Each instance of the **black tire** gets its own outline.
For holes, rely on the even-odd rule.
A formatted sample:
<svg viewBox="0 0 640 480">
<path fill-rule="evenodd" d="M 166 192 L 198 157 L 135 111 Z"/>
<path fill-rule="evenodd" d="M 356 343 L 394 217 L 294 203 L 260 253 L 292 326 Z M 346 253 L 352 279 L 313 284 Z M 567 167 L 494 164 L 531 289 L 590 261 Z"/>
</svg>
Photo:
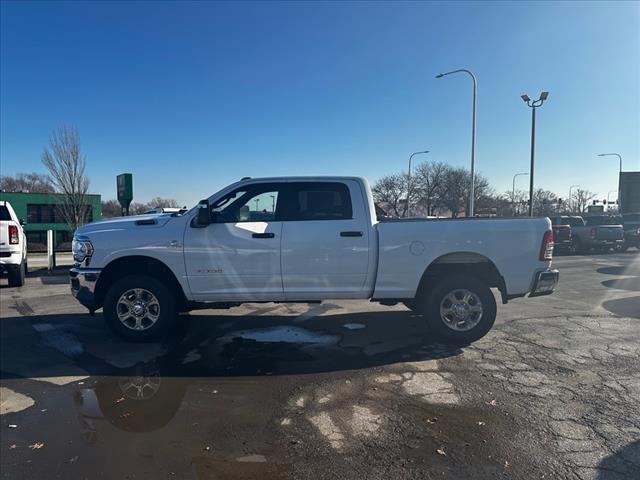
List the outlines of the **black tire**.
<svg viewBox="0 0 640 480">
<path fill-rule="evenodd" d="M 25 264 L 24 262 L 10 269 L 8 273 L 8 285 L 11 287 L 22 287 L 25 282 Z"/>
<path fill-rule="evenodd" d="M 130 275 L 117 280 L 108 290 L 105 296 L 103 304 L 103 314 L 108 327 L 117 335 L 125 339 L 136 342 L 145 342 L 152 341 L 162 338 L 176 321 L 178 314 L 176 298 L 163 282 L 145 275 Z M 154 296 L 158 304 L 158 310 L 154 310 L 157 318 L 154 323 L 144 325 L 144 329 L 136 330 L 126 325 L 118 316 L 118 310 L 121 297 L 127 292 L 134 289 L 142 289 Z M 146 324 L 151 322 L 149 314 L 145 313 L 142 319 Z M 134 323 L 136 317 L 131 316 L 127 323 Z M 150 300 L 149 296 L 145 293 L 145 299 Z"/>
<path fill-rule="evenodd" d="M 422 297 L 422 308 L 430 329 L 438 338 L 446 343 L 465 345 L 477 340 L 486 335 L 492 327 L 495 321 L 497 309 L 494 295 L 486 283 L 474 277 L 459 275 L 453 275 L 447 277 L 442 281 L 428 290 Z M 464 289 L 476 296 L 471 299 L 478 307 L 477 300 L 480 299 L 481 314 L 476 324 L 467 330 L 457 330 L 447 324 L 441 313 L 441 305 L 443 301 L 446 309 L 446 297 L 454 292 L 459 293 Z"/>
</svg>

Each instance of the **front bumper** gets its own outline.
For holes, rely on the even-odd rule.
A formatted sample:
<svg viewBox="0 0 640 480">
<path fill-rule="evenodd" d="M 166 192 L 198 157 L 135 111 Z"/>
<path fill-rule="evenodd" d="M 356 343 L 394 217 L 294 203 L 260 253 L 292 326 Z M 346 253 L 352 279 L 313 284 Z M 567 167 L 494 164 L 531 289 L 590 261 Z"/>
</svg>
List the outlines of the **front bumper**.
<svg viewBox="0 0 640 480">
<path fill-rule="evenodd" d="M 71 291 L 72 295 L 83 305 L 91 311 L 93 311 L 101 307 L 96 300 L 95 290 L 101 269 L 82 268 L 74 267 L 69 270 Z"/>
<path fill-rule="evenodd" d="M 534 297 L 551 294 L 555 289 L 559 281 L 559 271 L 555 269 L 553 270 L 549 270 L 537 272 L 529 297 Z"/>
</svg>

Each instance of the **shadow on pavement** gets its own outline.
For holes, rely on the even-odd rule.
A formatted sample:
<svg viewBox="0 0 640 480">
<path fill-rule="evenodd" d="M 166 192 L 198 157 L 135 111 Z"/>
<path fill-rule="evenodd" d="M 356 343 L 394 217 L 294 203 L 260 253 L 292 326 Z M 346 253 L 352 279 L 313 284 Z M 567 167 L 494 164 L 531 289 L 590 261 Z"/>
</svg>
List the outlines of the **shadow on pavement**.
<svg viewBox="0 0 640 480">
<path fill-rule="evenodd" d="M 611 288 L 626 290 L 634 292 L 640 292 L 640 277 L 634 277 L 632 278 L 627 278 L 617 279 L 602 281 L 601 284 L 606 287 Z"/>
<path fill-rule="evenodd" d="M 233 383 L 238 389 L 246 384 L 253 385 L 246 394 L 257 395 L 279 376 L 334 372 L 449 357 L 461 354 L 461 349 L 433 342 L 421 317 L 406 311 L 338 314 L 330 315 L 299 322 L 296 316 L 183 315 L 184 327 L 163 343 L 141 345 L 124 342 L 108 333 L 101 318 L 82 314 L 64 314 L 6 318 L 2 320 L 2 367 L 1 378 L 75 377 L 85 372 L 91 376 L 73 395 L 80 417 L 106 419 L 120 430 L 135 432 L 153 431 L 167 424 L 178 410 L 189 387 L 201 388 L 210 393 L 214 385 Z M 90 442 L 91 431 L 88 427 L 86 440 Z"/>
<path fill-rule="evenodd" d="M 623 478 L 636 479 L 640 478 L 640 439 L 627 445 L 617 452 L 610 456 L 605 458 L 598 466 L 598 480 L 618 480 Z"/>
<path fill-rule="evenodd" d="M 627 317 L 640 318 L 640 295 L 635 297 L 630 297 L 621 299 L 609 300 L 602 303 L 602 307 L 610 312 L 620 316 Z"/>
<path fill-rule="evenodd" d="M 256 316 L 218 315 L 181 315 L 182 326 L 161 343 L 137 344 L 120 340 L 107 330 L 100 315 L 72 314 L 37 315 L 9 317 L 2 320 L 2 372 L 13 372 L 18 366 L 19 375 L 27 378 L 35 376 L 45 367 L 49 376 L 77 375 L 68 366 L 78 367 L 92 375 L 121 375 L 124 371 L 116 366 L 139 355 L 146 362 L 153 362 L 164 376 L 194 377 L 205 376 L 300 374 L 366 368 L 398 362 L 425 360 L 458 355 L 462 350 L 434 342 L 421 317 L 407 311 L 334 314 L 297 322 L 295 316 L 262 315 Z M 72 361 L 57 362 L 50 357 L 54 354 Z M 146 352 L 162 352 L 151 358 L 144 358 Z M 15 337 L 30 337 L 18 341 Z"/>
</svg>

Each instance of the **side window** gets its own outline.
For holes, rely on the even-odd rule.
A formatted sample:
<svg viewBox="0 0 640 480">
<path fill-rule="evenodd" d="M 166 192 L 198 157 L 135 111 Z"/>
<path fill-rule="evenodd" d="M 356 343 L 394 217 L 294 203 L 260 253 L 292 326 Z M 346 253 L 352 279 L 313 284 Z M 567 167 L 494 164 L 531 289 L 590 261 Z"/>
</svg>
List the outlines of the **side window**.
<svg viewBox="0 0 640 480">
<path fill-rule="evenodd" d="M 295 182 L 289 184 L 290 196 L 287 206 L 286 220 L 300 221 L 309 220 L 339 220 L 352 218 L 352 207 L 350 194 L 348 188 L 345 184 L 336 182 Z"/>
<path fill-rule="evenodd" d="M 272 184 L 257 184 L 243 187 L 228 194 L 210 206 L 214 223 L 262 222 L 277 221 L 278 209 L 279 186 Z"/>
</svg>

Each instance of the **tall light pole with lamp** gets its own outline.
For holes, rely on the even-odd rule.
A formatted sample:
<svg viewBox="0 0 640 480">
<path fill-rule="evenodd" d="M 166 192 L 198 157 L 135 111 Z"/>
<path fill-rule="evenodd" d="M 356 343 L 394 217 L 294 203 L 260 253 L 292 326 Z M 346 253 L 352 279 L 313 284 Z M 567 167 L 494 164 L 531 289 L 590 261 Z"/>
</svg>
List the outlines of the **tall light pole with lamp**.
<svg viewBox="0 0 640 480">
<path fill-rule="evenodd" d="M 596 155 L 599 157 L 610 156 L 614 156 L 618 157 L 619 161 L 619 172 L 618 191 L 618 198 L 620 195 L 620 187 L 621 177 L 620 173 L 622 172 L 622 156 L 618 153 L 603 153 Z"/>
<path fill-rule="evenodd" d="M 516 177 L 525 175 L 529 175 L 529 174 L 525 172 L 523 173 L 517 173 L 513 176 L 512 189 L 512 210 L 514 217 L 515 215 L 515 183 Z"/>
<path fill-rule="evenodd" d="M 469 216 L 474 217 L 475 187 L 475 149 L 476 127 L 476 107 L 477 85 L 477 81 L 475 75 L 469 69 L 459 69 L 447 72 L 436 75 L 436 78 L 441 78 L 447 75 L 458 73 L 465 73 L 469 75 L 473 82 L 472 114 L 472 131 L 471 154 L 471 178 L 470 195 Z"/>
<path fill-rule="evenodd" d="M 411 182 L 411 165 L 413 156 L 420 154 L 426 154 L 430 151 L 426 150 L 424 151 L 420 151 L 412 153 L 409 158 L 408 168 L 407 187 L 407 199 L 406 216 L 409 217 L 410 215 L 410 204 Z"/>
<path fill-rule="evenodd" d="M 533 199 L 534 177 L 535 142 L 535 130 L 536 110 L 547 100 L 549 93 L 543 90 L 538 100 L 532 100 L 525 94 L 521 96 L 522 100 L 532 109 L 532 118 L 531 141 L 530 177 L 529 200 L 529 216 L 533 216 Z"/>
</svg>

